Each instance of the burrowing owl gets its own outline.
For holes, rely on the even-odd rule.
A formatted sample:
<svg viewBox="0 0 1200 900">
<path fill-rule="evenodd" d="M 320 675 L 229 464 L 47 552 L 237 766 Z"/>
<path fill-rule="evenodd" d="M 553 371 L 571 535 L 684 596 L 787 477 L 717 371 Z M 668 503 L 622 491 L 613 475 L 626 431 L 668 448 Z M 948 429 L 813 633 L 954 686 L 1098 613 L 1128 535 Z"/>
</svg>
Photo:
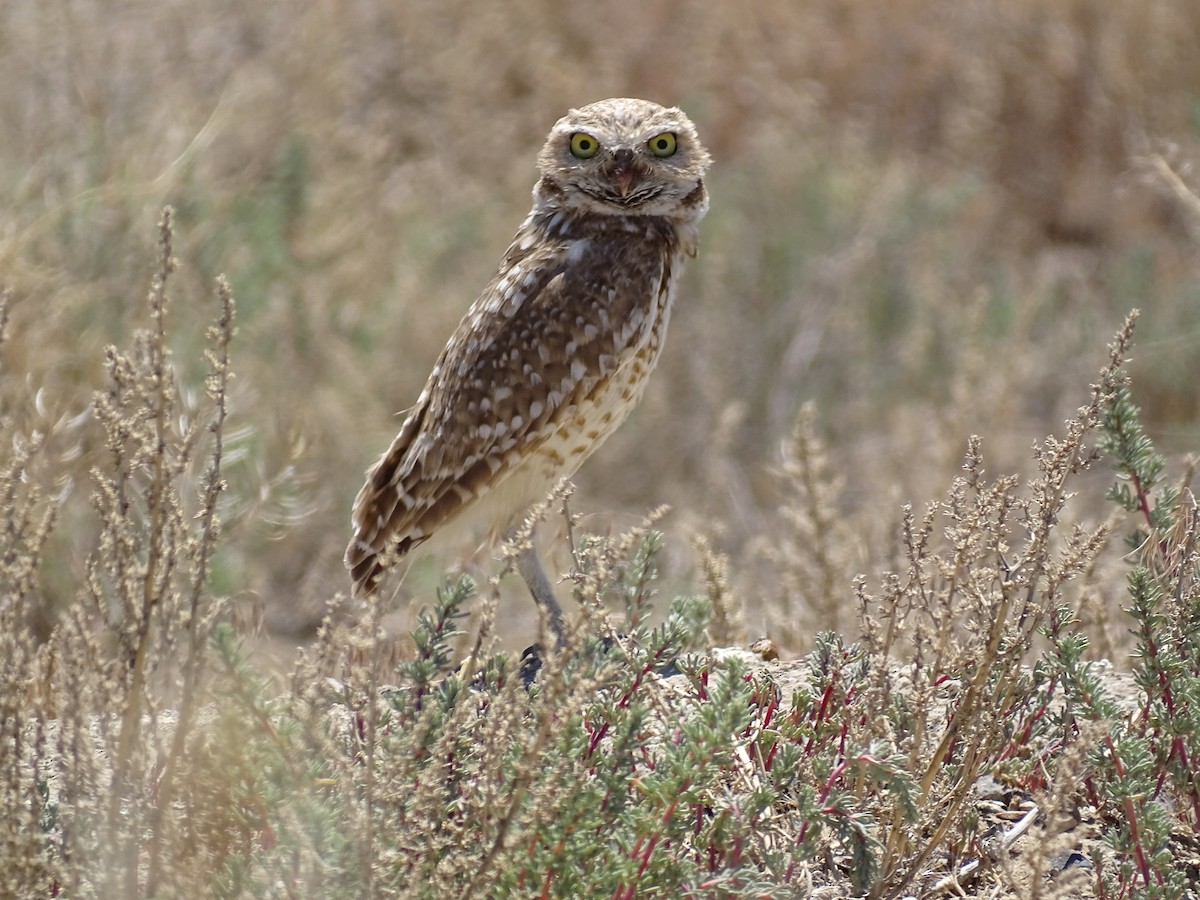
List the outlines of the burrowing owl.
<svg viewBox="0 0 1200 900">
<path fill-rule="evenodd" d="M 570 112 L 556 123 L 538 157 L 541 176 L 533 191 L 533 206 L 505 254 L 498 271 L 457 327 L 386 454 L 371 468 L 353 507 L 353 534 L 344 559 L 358 591 L 373 591 L 387 560 L 407 553 L 453 524 L 482 517 L 492 537 L 518 526 L 531 506 L 544 499 L 560 478 L 571 476 L 635 407 L 660 354 L 683 261 L 697 251 L 697 227 L 709 204 L 703 177 L 711 159 L 684 112 L 638 99 L 607 99 Z M 518 559 L 518 567 L 558 639 L 563 637 L 562 613 L 532 547 Z"/>
</svg>

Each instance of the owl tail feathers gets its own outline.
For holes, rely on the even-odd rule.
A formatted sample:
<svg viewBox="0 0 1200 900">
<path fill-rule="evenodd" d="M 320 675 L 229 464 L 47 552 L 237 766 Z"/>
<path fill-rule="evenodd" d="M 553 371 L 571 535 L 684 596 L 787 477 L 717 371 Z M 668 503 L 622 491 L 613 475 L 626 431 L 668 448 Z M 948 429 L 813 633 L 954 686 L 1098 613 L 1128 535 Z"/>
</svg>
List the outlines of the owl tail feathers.
<svg viewBox="0 0 1200 900">
<path fill-rule="evenodd" d="M 386 527 L 393 510 L 384 507 L 383 502 L 388 493 L 394 496 L 395 491 L 383 493 L 375 483 L 384 459 L 368 472 L 368 479 L 355 501 L 352 518 L 353 533 L 344 556 L 344 563 L 350 574 L 352 582 L 352 593 L 356 596 L 369 596 L 373 594 L 386 568 L 383 557 L 388 544 Z"/>
<path fill-rule="evenodd" d="M 356 503 L 352 522 L 353 534 L 345 553 L 344 562 L 351 576 L 354 596 L 372 596 L 384 574 L 412 549 L 423 542 L 424 536 L 418 531 L 399 536 L 395 520 L 397 512 L 396 491 L 389 486 L 382 490 L 368 491 L 374 485 L 369 481 Z"/>
<path fill-rule="evenodd" d="M 385 572 L 423 540 L 411 534 L 398 536 L 393 519 L 397 510 L 395 502 L 385 503 L 384 498 L 395 497 L 395 491 L 390 489 L 359 498 L 352 521 L 353 535 L 345 552 L 344 563 L 351 576 L 354 596 L 370 596 L 374 593 Z"/>
<path fill-rule="evenodd" d="M 358 538 L 357 534 L 347 548 L 344 561 L 352 580 L 352 592 L 354 596 L 369 596 L 374 593 L 385 570 L 379 554 L 371 544 Z"/>
<path fill-rule="evenodd" d="M 353 502 L 352 523 L 353 534 L 344 556 L 344 563 L 351 576 L 354 596 L 369 596 L 373 594 L 386 569 L 410 548 L 411 540 L 391 540 L 399 498 L 395 485 L 397 470 L 404 457 L 404 448 L 395 446 L 401 441 L 399 435 L 392 447 L 366 472 L 366 481 Z"/>
</svg>

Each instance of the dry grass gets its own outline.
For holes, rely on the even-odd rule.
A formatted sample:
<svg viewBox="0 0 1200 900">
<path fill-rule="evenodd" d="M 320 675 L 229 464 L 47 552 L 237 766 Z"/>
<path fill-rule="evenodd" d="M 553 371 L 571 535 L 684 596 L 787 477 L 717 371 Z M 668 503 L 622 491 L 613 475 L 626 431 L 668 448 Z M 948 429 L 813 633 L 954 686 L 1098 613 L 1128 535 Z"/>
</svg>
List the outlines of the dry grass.
<svg viewBox="0 0 1200 900">
<path fill-rule="evenodd" d="M 686 578 L 689 529 L 711 530 L 751 608 L 751 630 L 768 625 L 756 596 L 779 592 L 745 553 L 756 536 L 779 528 L 772 468 L 804 402 L 846 488 L 837 514 L 861 540 L 850 573 L 889 563 L 887 530 L 899 506 L 939 492 L 972 433 L 986 434 L 998 470 L 1024 470 L 1031 441 L 1058 426 L 1075 402 L 1066 388 L 1088 378 L 1093 349 L 1134 304 L 1146 310 L 1135 372 L 1151 426 L 1169 450 L 1195 446 L 1198 303 L 1194 273 L 1195 216 L 1151 164 L 1159 153 L 1189 182 L 1187 161 L 1196 158 L 1199 12 L 1189 3 L 966 4 L 764 3 L 748 13 L 672 2 L 575 6 L 530 1 L 495 10 L 414 1 L 403 4 L 236 4 L 10 4 L 3 15 L 0 159 L 6 223 L 0 238 L 0 268 L 14 299 L 2 402 L 18 432 L 48 434 L 48 455 L 65 460 L 55 492 L 83 482 L 100 449 L 83 428 L 87 399 L 100 382 L 102 350 L 136 323 L 147 254 L 146 226 L 167 201 L 178 209 L 179 289 L 200 297 L 223 271 L 241 302 L 242 377 L 232 388 L 225 544 L 215 566 L 215 582 L 284 630 L 308 630 L 344 579 L 338 559 L 350 497 L 419 387 L 445 337 L 488 276 L 526 206 L 535 148 L 561 111 L 602 95 L 639 94 L 686 106 L 714 150 L 713 207 L 655 387 L 642 411 L 581 474 L 578 507 L 593 528 L 629 525 L 660 501 L 675 508 L 669 571 Z M 68 601 L 81 573 L 84 496 L 74 490 L 51 540 L 41 599 L 52 611 Z M 180 342 L 206 318 L 189 302 L 178 309 Z"/>
<path fill-rule="evenodd" d="M 10 3 L 0 10 L 0 287 L 0 424 L 3 440 L 5 707 L 8 797 L 25 798 L 32 766 L 74 760 L 52 799 L 24 802 L 3 840 L 20 885 L 58 884 L 69 896 L 133 896 L 149 871 L 171 892 L 199 882 L 228 897 L 264 884 L 286 846 L 298 885 L 398 891 L 381 833 L 409 835 L 448 863 L 435 875 L 465 891 L 481 872 L 513 874 L 517 836 L 535 841 L 535 815 L 560 802 L 538 792 L 546 775 L 583 779 L 568 731 L 544 710 L 585 711 L 589 687 L 613 675 L 598 663 L 530 713 L 510 669 L 485 762 L 534 747 L 553 764 L 509 770 L 519 794 L 463 796 L 469 810 L 510 804 L 484 862 L 467 836 L 422 829 L 441 776 L 418 765 L 422 735 L 446 749 L 478 730 L 470 702 L 401 722 L 375 699 L 394 652 L 388 608 L 315 632 L 346 579 L 340 560 L 353 493 L 525 211 L 539 140 L 565 108 L 610 95 L 640 95 L 686 107 L 714 153 L 713 208 L 647 402 L 579 476 L 573 532 L 618 535 L 667 502 L 658 591 L 665 597 L 706 586 L 709 640 L 768 634 L 789 656 L 812 650 L 817 631 L 855 632 L 865 603 L 869 652 L 915 659 L 913 697 L 965 706 L 979 754 L 967 760 L 928 734 L 899 741 L 923 819 L 905 819 L 894 774 L 879 772 L 883 852 L 858 883 L 895 886 L 927 875 L 929 853 L 973 845 L 957 818 L 973 770 L 1007 751 L 971 710 L 1028 696 L 1014 666 L 1063 645 L 1059 605 L 1079 616 L 1093 650 L 1125 667 L 1138 640 L 1120 609 L 1128 594 L 1104 468 L 1053 456 L 1096 419 L 1076 412 L 1105 342 L 1131 307 L 1142 308 L 1137 355 L 1127 365 L 1148 433 L 1172 460 L 1200 439 L 1200 296 L 1195 261 L 1200 222 L 1192 162 L 1200 158 L 1200 6 L 1190 2 L 761 2 L 748 9 L 677 2 L 562 4 L 529 0 L 491 9 L 462 3 L 195 3 Z M 560 546 L 560 564 L 597 629 L 602 606 L 651 612 L 651 594 L 622 580 L 637 566 L 635 542 Z M 476 660 L 529 643 L 531 606 L 509 578 L 475 603 Z M 262 685 L 232 635 L 259 640 L 260 628 L 286 643 L 290 688 Z M 885 681 L 864 681 L 843 720 L 912 725 L 906 711 L 887 708 Z M 75 853 L 115 862 L 90 882 L 60 858 L 64 823 L 96 830 Z M 1032 605 L 1014 606 L 1008 591 L 1014 548 L 1042 568 L 1023 569 Z M 323 720 L 332 701 L 363 726 L 356 745 Z M 441 572 L 418 567 L 405 587 L 427 603 Z M 713 777 L 758 778 L 714 746 Z M 1188 515 L 1182 505 L 1169 545 L 1188 557 Z M 710 843 L 754 830 L 732 810 Z M 149 228 L 167 203 L 177 211 L 160 232 L 157 266 Z M 386 783 L 413 789 L 420 803 L 401 805 Z M 848 853 L 849 832 L 813 852 Z M 1117 741 L 1106 751 L 1118 764 L 1136 750 Z M 1054 776 L 1075 785 L 1079 761 Z M 770 732 L 770 716 L 737 727 Z M 488 603 L 505 604 L 494 630 Z"/>
</svg>

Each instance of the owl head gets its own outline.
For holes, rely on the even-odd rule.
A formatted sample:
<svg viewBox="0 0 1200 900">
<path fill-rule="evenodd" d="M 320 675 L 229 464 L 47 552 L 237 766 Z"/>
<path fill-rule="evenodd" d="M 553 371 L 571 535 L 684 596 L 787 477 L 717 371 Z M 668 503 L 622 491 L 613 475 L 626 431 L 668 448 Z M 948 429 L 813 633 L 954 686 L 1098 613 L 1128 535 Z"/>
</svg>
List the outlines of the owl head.
<svg viewBox="0 0 1200 900">
<path fill-rule="evenodd" d="M 707 201 L 702 180 L 711 158 L 697 137 L 694 125 L 681 110 L 638 99 L 618 98 L 600 101 L 569 112 L 556 123 L 537 159 L 545 185 L 567 208 L 610 215 L 644 215 L 695 218 L 703 214 Z"/>
</svg>

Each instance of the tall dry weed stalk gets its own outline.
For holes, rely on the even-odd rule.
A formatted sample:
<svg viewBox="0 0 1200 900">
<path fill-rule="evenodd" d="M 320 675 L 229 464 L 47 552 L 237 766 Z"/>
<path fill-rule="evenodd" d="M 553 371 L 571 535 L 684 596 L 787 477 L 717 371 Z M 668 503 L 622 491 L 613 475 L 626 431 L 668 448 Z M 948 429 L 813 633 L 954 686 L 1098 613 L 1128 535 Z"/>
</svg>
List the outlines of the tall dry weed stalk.
<svg viewBox="0 0 1200 900">
<path fill-rule="evenodd" d="M 865 645 L 876 660 L 911 657 L 911 663 L 896 670 L 882 664 L 875 669 L 867 702 L 868 720 L 883 724 L 898 697 L 911 712 L 912 733 L 900 739 L 919 788 L 915 800 L 923 819 L 917 832 L 896 816 L 886 833 L 883 868 L 897 870 L 891 897 L 921 871 L 931 854 L 950 840 L 975 781 L 1014 738 L 1014 718 L 1030 698 L 1021 671 L 1040 632 L 1050 627 L 1064 602 L 1063 587 L 1088 567 L 1106 544 L 1109 529 L 1104 525 L 1088 530 L 1077 526 L 1061 537 L 1057 527 L 1074 477 L 1097 461 L 1096 432 L 1103 422 L 1105 410 L 1123 379 L 1137 313 L 1131 314 L 1110 349 L 1110 361 L 1092 390 L 1091 400 L 1068 421 L 1064 438 L 1050 436 L 1033 448 L 1039 474 L 1025 486 L 1015 475 L 989 481 L 985 476 L 981 438 L 971 437 L 961 474 L 943 501 L 928 505 L 921 516 L 906 508 L 902 532 L 909 563 L 907 572 L 886 574 L 878 594 L 860 580 L 858 588 Z"/>
<path fill-rule="evenodd" d="M 110 346 L 104 357 L 108 386 L 93 397 L 92 413 L 107 450 L 107 460 L 92 470 L 92 508 L 96 524 L 94 548 L 75 569 L 80 587 L 44 645 L 35 647 L 23 618 L 38 594 L 40 557 L 57 507 L 43 504 L 38 487 L 24 483 L 29 453 L 39 446 L 41 435 L 17 440 L 6 471 L 8 525 L 3 570 L 3 633 L 14 649 L 4 657 L 5 696 L 15 706 L 5 718 L 11 752 L 5 755 L 7 808 L 26 811 L 19 843 L 4 844 L 5 871 L 15 895 L 64 891 L 72 895 L 136 896 L 144 882 L 186 885 L 187 807 L 196 799 L 186 786 L 185 761 L 193 744 L 211 633 L 226 611 L 225 602 L 209 593 L 209 576 L 219 534 L 218 505 L 223 486 L 222 445 L 230 372 L 228 350 L 233 334 L 233 298 L 226 283 L 217 283 L 218 319 L 210 331 L 204 401 L 184 401 L 171 360 L 167 322 L 169 287 L 177 264 L 173 254 L 173 210 L 166 209 L 159 224 L 159 257 L 148 298 L 150 327 L 135 333 L 129 351 Z M 21 845 L 42 844 L 32 855 Z"/>
</svg>

